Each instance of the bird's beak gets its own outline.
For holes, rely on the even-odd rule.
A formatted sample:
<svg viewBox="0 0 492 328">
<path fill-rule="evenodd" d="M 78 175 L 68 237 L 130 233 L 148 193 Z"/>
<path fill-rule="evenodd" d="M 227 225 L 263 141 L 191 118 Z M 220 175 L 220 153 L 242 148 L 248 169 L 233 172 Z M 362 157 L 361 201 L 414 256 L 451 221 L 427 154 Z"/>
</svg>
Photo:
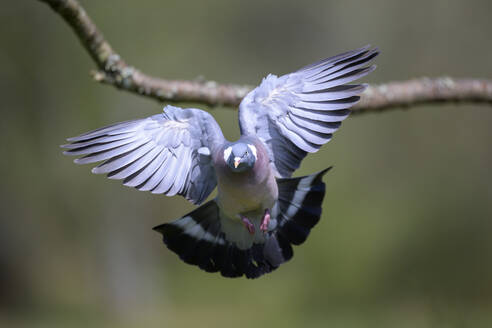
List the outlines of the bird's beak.
<svg viewBox="0 0 492 328">
<path fill-rule="evenodd" d="M 240 163 L 241 159 L 240 157 L 235 157 L 234 160 L 234 167 L 237 168 Z"/>
</svg>

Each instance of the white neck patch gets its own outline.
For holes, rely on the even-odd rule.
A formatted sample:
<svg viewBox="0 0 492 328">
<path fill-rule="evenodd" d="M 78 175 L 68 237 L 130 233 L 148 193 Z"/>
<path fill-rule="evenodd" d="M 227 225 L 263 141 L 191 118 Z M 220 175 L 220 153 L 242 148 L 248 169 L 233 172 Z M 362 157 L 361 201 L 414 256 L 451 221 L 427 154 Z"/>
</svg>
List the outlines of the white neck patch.
<svg viewBox="0 0 492 328">
<path fill-rule="evenodd" d="M 252 152 L 255 158 L 256 161 L 257 159 L 257 150 L 255 146 L 254 145 L 248 144 L 248 147 Z"/>
<path fill-rule="evenodd" d="M 224 161 L 227 163 L 232 151 L 232 147 L 231 146 L 227 147 L 224 151 Z"/>
</svg>

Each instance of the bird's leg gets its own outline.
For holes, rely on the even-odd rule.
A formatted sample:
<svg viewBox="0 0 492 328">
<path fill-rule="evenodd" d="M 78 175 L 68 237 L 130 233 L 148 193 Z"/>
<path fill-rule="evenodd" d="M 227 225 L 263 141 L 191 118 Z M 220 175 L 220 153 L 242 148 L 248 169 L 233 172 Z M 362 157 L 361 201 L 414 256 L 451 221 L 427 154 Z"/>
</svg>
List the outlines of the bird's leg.
<svg viewBox="0 0 492 328">
<path fill-rule="evenodd" d="M 243 224 L 250 234 L 254 234 L 255 232 L 255 227 L 251 221 L 246 217 L 242 215 L 240 215 L 241 220 Z"/>
<path fill-rule="evenodd" d="M 271 217 L 269 209 L 265 209 L 264 215 L 262 219 L 262 221 L 260 227 L 261 231 L 265 233 L 268 231 L 268 227 L 270 222 Z"/>
</svg>

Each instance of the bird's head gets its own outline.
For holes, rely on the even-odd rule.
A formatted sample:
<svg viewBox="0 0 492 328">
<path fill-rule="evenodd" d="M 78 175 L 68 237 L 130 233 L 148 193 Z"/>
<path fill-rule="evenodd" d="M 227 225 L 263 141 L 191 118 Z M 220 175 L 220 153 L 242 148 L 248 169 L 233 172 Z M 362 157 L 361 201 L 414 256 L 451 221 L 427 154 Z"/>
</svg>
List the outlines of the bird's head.
<svg viewBox="0 0 492 328">
<path fill-rule="evenodd" d="M 257 152 L 256 147 L 252 144 L 241 141 L 238 141 L 227 146 L 224 150 L 224 160 L 233 172 L 243 172 L 254 167 L 255 163 L 257 159 Z"/>
</svg>

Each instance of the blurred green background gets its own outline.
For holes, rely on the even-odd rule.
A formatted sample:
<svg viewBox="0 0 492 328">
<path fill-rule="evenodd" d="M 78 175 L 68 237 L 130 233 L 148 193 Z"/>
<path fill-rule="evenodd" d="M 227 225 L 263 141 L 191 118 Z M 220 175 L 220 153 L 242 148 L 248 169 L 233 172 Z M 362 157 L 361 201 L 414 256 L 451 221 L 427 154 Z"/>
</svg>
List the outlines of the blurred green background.
<svg viewBox="0 0 492 328">
<path fill-rule="evenodd" d="M 456 104 L 429 106 L 350 117 L 331 143 L 305 161 L 298 174 L 307 174 L 334 164 L 335 168 L 326 176 L 327 190 L 323 218 L 304 245 L 295 248 L 295 257 L 273 273 L 256 280 L 226 279 L 185 264 L 165 247 L 151 227 L 180 216 L 194 208 L 183 199 L 143 193 L 90 173 L 90 167 L 77 166 L 57 148 L 68 137 L 108 124 L 159 113 L 162 104 L 95 83 L 87 73 L 95 67 L 67 25 L 45 5 L 36 1 L 9 1 L 0 10 L 0 83 L 1 103 L 0 138 L 2 153 L 0 157 L 0 327 L 453 327 L 492 327 L 492 107 Z M 315 60 L 370 43 L 382 49 L 377 68 L 365 81 L 377 83 L 423 76 L 492 77 L 492 1 L 482 1 L 206 1 L 81 1 L 118 53 L 141 70 L 166 78 L 193 79 L 200 76 L 222 82 L 256 85 L 266 73 L 286 74 Z M 220 108 L 212 110 L 228 137 L 238 136 L 236 110 Z"/>
</svg>

